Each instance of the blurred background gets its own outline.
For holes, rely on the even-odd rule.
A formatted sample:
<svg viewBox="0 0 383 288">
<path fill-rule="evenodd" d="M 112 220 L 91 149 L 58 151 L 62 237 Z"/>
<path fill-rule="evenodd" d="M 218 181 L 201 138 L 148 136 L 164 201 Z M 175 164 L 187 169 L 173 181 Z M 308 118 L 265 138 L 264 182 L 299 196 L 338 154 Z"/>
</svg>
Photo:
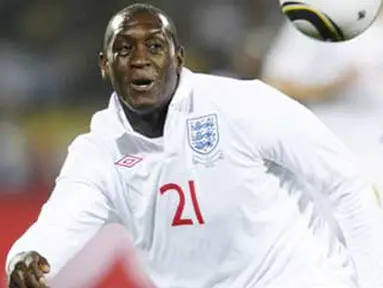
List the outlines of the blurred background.
<svg viewBox="0 0 383 288">
<path fill-rule="evenodd" d="M 6 254 L 12 243 L 35 219 L 42 204 L 48 197 L 67 151 L 67 147 L 77 134 L 87 132 L 91 115 L 97 110 L 105 107 L 111 92 L 110 86 L 101 79 L 98 67 L 98 53 L 101 47 L 105 27 L 113 14 L 134 1 L 110 0 L 106 1 L 86 0 L 0 0 L 1 26 L 0 51 L 0 263 L 4 263 Z M 364 41 L 359 40 L 354 44 L 328 47 L 301 35 L 286 24 L 279 9 L 278 0 L 195 0 L 191 1 L 169 0 L 147 1 L 168 12 L 176 24 L 181 42 L 186 48 L 187 66 L 195 71 L 245 78 L 261 78 L 309 107 L 352 147 L 357 139 L 364 143 L 370 143 L 368 151 L 374 151 L 373 157 L 376 161 L 383 138 L 381 94 L 383 90 L 383 67 L 381 53 L 383 46 L 383 32 L 378 38 L 375 34 Z M 78 269 L 69 268 L 60 276 L 53 287 L 136 287 L 131 276 L 132 264 L 126 255 L 126 240 L 121 227 L 112 227 L 113 231 L 102 232 L 78 261 L 82 265 L 83 280 L 78 274 L 73 278 L 64 276 L 78 273 Z M 371 102 L 355 99 L 346 91 L 358 91 L 351 87 L 357 82 L 361 91 L 357 95 L 373 95 Z M 373 135 L 368 139 L 359 131 L 367 131 L 370 127 Z M 366 151 L 365 146 L 356 143 L 354 151 Z M 98 255 L 100 265 L 109 268 L 98 268 L 93 255 Z M 340 135 L 345 125 L 350 129 L 346 136 Z M 0 284 L 5 287 L 5 276 Z M 329 117 L 323 110 L 332 112 Z M 354 63 L 350 60 L 364 58 Z M 358 132 L 353 133 L 355 124 Z"/>
</svg>

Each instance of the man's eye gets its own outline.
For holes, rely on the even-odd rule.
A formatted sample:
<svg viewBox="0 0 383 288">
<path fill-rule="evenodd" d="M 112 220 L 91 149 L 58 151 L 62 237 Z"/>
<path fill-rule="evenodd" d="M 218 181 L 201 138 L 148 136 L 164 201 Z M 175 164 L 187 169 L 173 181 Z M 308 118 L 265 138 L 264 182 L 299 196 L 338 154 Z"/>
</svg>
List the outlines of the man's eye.
<svg viewBox="0 0 383 288">
<path fill-rule="evenodd" d="M 153 51 L 154 53 L 159 52 L 163 49 L 163 45 L 160 43 L 150 43 L 148 46 L 148 47 L 152 53 Z"/>
<path fill-rule="evenodd" d="M 131 46 L 127 45 L 125 45 L 121 47 L 118 52 L 119 52 L 119 55 L 123 56 L 127 56 L 131 51 L 132 47 L 131 49 Z"/>
</svg>

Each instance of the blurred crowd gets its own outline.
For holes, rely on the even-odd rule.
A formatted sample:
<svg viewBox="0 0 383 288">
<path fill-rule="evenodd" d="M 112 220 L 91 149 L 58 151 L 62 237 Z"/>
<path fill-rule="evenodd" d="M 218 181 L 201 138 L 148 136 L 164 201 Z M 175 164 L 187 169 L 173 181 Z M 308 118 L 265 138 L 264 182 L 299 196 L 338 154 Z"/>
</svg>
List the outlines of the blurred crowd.
<svg viewBox="0 0 383 288">
<path fill-rule="evenodd" d="M 51 186 L 66 154 L 66 147 L 78 133 L 86 132 L 92 112 L 106 106 L 111 87 L 101 79 L 97 64 L 105 27 L 112 14 L 134 1 L 111 0 L 107 1 L 87 0 L 78 1 L 70 0 L 2 0 L 0 4 L 2 34 L 0 40 L 0 157 L 0 194 L 29 193 L 31 187 Z M 375 30 L 365 37 L 364 43 L 327 45 L 303 36 L 286 23 L 279 9 L 278 0 L 195 0 L 191 1 L 169 0 L 146 1 L 161 8 L 173 18 L 178 30 L 180 41 L 186 47 L 187 66 L 196 71 L 246 78 L 261 78 L 292 96 L 315 111 L 333 129 L 341 134 L 344 130 L 342 125 L 357 126 L 360 132 L 373 122 L 374 138 L 367 141 L 382 142 L 380 124 L 383 101 L 379 97 L 383 90 L 383 65 L 380 55 L 383 47 L 383 32 Z M 353 133 L 350 143 L 357 138 L 364 143 L 364 136 Z M 351 117 L 354 121 L 339 123 L 333 119 L 347 119 Z M 361 99 L 367 95 L 373 95 L 374 100 Z M 347 102 L 342 98 L 353 99 Z"/>
</svg>

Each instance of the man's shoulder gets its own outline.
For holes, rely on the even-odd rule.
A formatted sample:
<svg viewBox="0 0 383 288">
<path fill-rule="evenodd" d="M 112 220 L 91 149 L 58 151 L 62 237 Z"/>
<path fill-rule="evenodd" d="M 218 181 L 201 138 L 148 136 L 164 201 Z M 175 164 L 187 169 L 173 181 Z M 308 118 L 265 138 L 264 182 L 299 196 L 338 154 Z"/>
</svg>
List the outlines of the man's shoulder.
<svg viewBox="0 0 383 288">
<path fill-rule="evenodd" d="M 108 117 L 108 113 L 107 109 L 103 109 L 95 112 L 92 117 L 90 122 L 89 129 L 87 132 L 79 134 L 74 138 L 68 147 L 68 151 L 79 151 L 79 153 L 88 154 L 86 155 L 99 154 L 105 147 L 106 143 L 105 143 L 108 133 L 110 129 Z"/>
<path fill-rule="evenodd" d="M 210 90 L 212 95 L 216 94 L 230 96 L 234 93 L 238 95 L 261 95 L 273 93 L 275 89 L 270 86 L 261 80 L 256 78 L 252 79 L 242 79 L 233 77 L 210 74 L 195 73 L 195 88 L 198 90 Z"/>
<path fill-rule="evenodd" d="M 260 82 L 260 80 L 254 79 L 240 79 L 235 77 L 220 75 L 201 73 L 194 73 L 194 77 L 195 81 L 194 82 L 197 87 L 219 91 L 224 91 L 228 88 L 236 89 L 247 86 L 250 84 L 255 84 L 256 82 Z"/>
<path fill-rule="evenodd" d="M 108 152 L 97 140 L 91 132 L 77 135 L 68 147 L 66 158 L 61 169 L 60 176 L 69 176 L 74 179 L 93 180 L 98 178 L 103 179 L 107 172 L 109 167 L 113 164 Z"/>
<path fill-rule="evenodd" d="M 278 109 L 282 106 L 286 105 L 286 102 L 295 102 L 286 95 L 260 80 L 258 79 L 247 79 L 245 80 L 222 76 L 203 74 L 196 74 L 195 89 L 195 96 L 197 101 L 204 102 L 208 101 L 214 106 L 220 109 L 231 111 L 240 111 L 245 114 L 247 110 L 251 115 L 255 112 L 261 112 L 266 110 L 264 109 Z"/>
</svg>

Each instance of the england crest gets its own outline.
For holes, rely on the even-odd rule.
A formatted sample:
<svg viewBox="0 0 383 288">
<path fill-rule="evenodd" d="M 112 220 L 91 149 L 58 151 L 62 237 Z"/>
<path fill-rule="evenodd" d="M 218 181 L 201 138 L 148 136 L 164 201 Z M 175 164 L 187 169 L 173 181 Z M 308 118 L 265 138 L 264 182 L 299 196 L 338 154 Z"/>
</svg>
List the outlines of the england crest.
<svg viewBox="0 0 383 288">
<path fill-rule="evenodd" d="M 218 148 L 219 140 L 219 131 L 217 115 L 215 114 L 210 114 L 204 116 L 193 118 L 187 120 L 188 141 L 190 146 L 194 153 L 193 159 L 194 163 L 204 163 L 202 164 L 212 163 L 219 158 L 220 158 L 221 154 Z"/>
</svg>

